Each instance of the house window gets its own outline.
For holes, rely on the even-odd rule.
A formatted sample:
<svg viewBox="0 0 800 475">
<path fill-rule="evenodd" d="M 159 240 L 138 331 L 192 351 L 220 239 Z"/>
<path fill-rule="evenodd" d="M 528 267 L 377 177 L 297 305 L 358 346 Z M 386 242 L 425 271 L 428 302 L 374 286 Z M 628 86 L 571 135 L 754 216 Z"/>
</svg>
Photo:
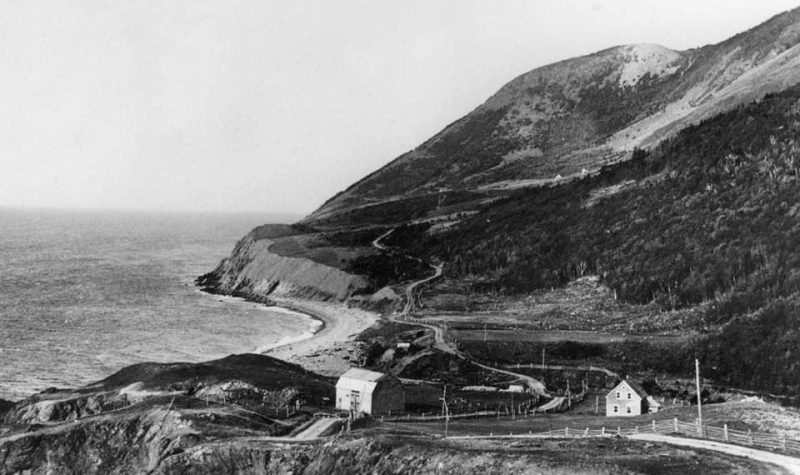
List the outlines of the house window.
<svg viewBox="0 0 800 475">
<path fill-rule="evenodd" d="M 613 408 L 613 412 L 616 413 L 618 412 L 619 408 L 617 405 L 614 405 Z"/>
<path fill-rule="evenodd" d="M 631 400 L 629 399 L 631 399 L 631 394 L 629 391 L 627 394 L 627 399 Z"/>
<path fill-rule="evenodd" d="M 621 399 L 621 394 L 622 393 L 618 392 L 617 391 L 616 396 L 617 399 Z"/>
<path fill-rule="evenodd" d="M 627 407 L 627 411 L 626 411 L 629 415 L 631 412 L 631 407 Z"/>
</svg>

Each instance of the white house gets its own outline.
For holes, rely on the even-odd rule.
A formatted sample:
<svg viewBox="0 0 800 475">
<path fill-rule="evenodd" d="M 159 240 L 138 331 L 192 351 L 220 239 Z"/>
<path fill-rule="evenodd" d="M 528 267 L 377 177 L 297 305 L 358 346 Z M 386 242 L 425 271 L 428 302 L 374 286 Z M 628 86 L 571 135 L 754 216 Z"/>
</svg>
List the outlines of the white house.
<svg viewBox="0 0 800 475">
<path fill-rule="evenodd" d="M 398 413 L 404 411 L 404 395 L 402 385 L 398 379 L 390 375 L 358 368 L 352 368 L 343 374 L 339 379 L 336 385 L 336 409 L 374 415 L 381 414 Z"/>
<path fill-rule="evenodd" d="M 610 417 L 625 416 L 634 416 L 649 412 L 657 412 L 660 407 L 659 403 L 645 392 L 639 385 L 627 379 L 621 382 L 606 395 L 606 415 Z"/>
</svg>

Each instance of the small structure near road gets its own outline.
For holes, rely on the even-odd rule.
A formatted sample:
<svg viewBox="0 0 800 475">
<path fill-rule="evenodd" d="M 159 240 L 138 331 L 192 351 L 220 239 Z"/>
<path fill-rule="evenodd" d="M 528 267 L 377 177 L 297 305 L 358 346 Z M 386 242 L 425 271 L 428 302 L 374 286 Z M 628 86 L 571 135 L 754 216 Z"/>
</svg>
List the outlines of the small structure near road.
<svg viewBox="0 0 800 475">
<path fill-rule="evenodd" d="M 339 379 L 336 385 L 336 409 L 373 415 L 401 413 L 405 406 L 403 387 L 398 379 L 390 375 L 358 368 L 352 368 L 343 374 Z"/>
<path fill-rule="evenodd" d="M 645 413 L 657 412 L 660 408 L 660 404 L 638 385 L 634 382 L 626 379 L 621 382 L 606 395 L 606 416 L 610 417 L 629 416 L 636 416 Z"/>
</svg>

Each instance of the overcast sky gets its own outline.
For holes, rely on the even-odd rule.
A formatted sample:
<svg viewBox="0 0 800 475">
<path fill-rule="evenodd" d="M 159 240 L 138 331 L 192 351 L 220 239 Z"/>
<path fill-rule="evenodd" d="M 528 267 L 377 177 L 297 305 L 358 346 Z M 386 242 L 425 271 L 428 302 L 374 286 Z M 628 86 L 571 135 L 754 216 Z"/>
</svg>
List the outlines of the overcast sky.
<svg viewBox="0 0 800 475">
<path fill-rule="evenodd" d="M 659 1 L 625 0 L 414 1 L 176 0 L 132 1 L 3 0 L 0 4 L 0 206 L 283 212 L 307 214 L 336 192 L 418 144 L 475 107 L 517 75 L 541 65 L 623 43 L 658 43 L 678 50 L 715 43 L 799 4 L 800 0 L 681 0 Z"/>
</svg>

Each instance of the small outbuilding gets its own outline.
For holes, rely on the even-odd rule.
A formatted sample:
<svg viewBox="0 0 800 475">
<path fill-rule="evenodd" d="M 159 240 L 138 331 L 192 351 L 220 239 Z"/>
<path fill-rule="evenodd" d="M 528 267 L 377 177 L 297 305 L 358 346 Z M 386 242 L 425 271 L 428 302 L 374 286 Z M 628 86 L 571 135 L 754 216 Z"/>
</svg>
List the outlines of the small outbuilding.
<svg viewBox="0 0 800 475">
<path fill-rule="evenodd" d="M 352 368 L 343 374 L 339 379 L 336 385 L 336 408 L 340 410 L 376 415 L 398 413 L 404 411 L 404 394 L 402 385 L 398 379 L 390 375 L 358 368 Z"/>
<path fill-rule="evenodd" d="M 657 412 L 660 407 L 659 403 L 645 392 L 639 385 L 632 381 L 626 379 L 621 382 L 606 395 L 606 414 L 608 417 L 629 416 L 634 416 L 646 413 Z"/>
</svg>

